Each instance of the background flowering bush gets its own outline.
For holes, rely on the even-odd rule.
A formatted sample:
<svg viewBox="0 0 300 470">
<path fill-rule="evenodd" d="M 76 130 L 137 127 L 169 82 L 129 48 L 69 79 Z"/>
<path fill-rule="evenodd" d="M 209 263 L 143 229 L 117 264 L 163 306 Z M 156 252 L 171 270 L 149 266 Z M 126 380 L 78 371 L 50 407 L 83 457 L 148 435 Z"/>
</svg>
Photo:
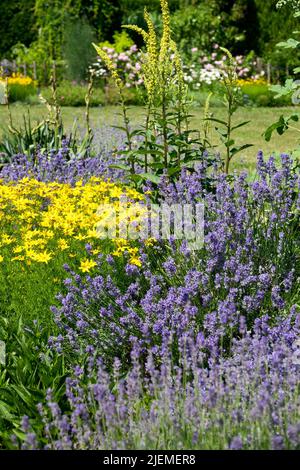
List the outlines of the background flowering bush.
<svg viewBox="0 0 300 470">
<path fill-rule="evenodd" d="M 103 46 L 103 50 L 107 53 L 119 75 L 124 82 L 127 88 L 131 88 L 142 84 L 142 80 L 140 76 L 141 64 L 141 59 L 142 53 L 138 49 L 137 45 L 134 44 L 128 49 L 123 52 L 118 52 L 112 47 Z M 110 74 L 99 56 L 96 63 L 92 66 L 90 70 L 95 72 L 96 76 L 102 78 L 108 78 Z"/>
<path fill-rule="evenodd" d="M 21 75 L 22 74 L 17 74 L 13 73 L 11 76 L 5 77 L 0 75 L 0 84 L 8 87 L 8 92 L 10 102 L 22 101 L 26 101 L 37 93 L 37 82 L 30 77 Z"/>
<path fill-rule="evenodd" d="M 203 53 L 202 51 L 195 47 L 191 49 L 191 60 L 189 65 L 185 65 L 184 70 L 184 79 L 191 89 L 199 90 L 201 86 L 206 85 L 210 86 L 219 82 L 223 73 L 226 72 L 226 62 L 227 58 L 224 52 L 220 51 L 219 47 L 216 43 L 211 54 Z M 264 77 L 265 72 L 262 70 L 259 74 L 257 71 L 257 64 L 255 60 L 247 56 L 238 55 L 234 57 L 237 75 L 240 80 L 247 79 L 258 80 Z"/>
<path fill-rule="evenodd" d="M 198 89 L 203 85 L 211 85 L 220 81 L 222 72 L 226 71 L 226 63 L 227 57 L 219 50 L 219 46 L 215 44 L 212 53 L 204 53 L 196 47 L 191 49 L 192 56 L 184 65 L 184 81 L 188 84 L 191 89 Z M 123 52 L 118 52 L 112 47 L 103 46 L 103 49 L 108 55 L 125 84 L 126 88 L 132 88 L 140 85 L 144 82 L 141 76 L 141 63 L 143 60 L 143 53 L 135 44 Z M 265 73 L 263 70 L 259 73 L 257 71 L 257 64 L 255 60 L 250 57 L 239 56 L 234 57 L 237 67 L 237 74 L 239 79 L 251 79 L 256 81 L 264 77 Z M 110 74 L 99 56 L 97 62 L 91 68 L 95 73 L 97 77 L 108 78 Z"/>
</svg>

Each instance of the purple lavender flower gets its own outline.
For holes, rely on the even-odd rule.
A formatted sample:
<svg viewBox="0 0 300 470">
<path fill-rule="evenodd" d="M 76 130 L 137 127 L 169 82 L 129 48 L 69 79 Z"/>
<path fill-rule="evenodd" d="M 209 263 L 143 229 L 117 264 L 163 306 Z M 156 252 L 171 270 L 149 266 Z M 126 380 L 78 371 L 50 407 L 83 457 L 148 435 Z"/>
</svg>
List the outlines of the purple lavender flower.
<svg viewBox="0 0 300 470">
<path fill-rule="evenodd" d="M 241 450 L 243 447 L 243 442 L 240 436 L 235 436 L 232 440 L 230 444 L 230 449 L 233 450 Z"/>
<path fill-rule="evenodd" d="M 69 411 L 63 412 L 53 401 L 52 393 L 48 392 L 47 403 L 39 408 L 43 421 L 42 432 L 33 433 L 30 427 L 26 426 L 27 434 L 23 448 L 77 449 L 155 449 L 159 441 L 160 448 L 180 448 L 197 449 L 296 449 L 299 445 L 299 365 L 294 363 L 291 345 L 300 334 L 299 323 L 295 322 L 295 314 L 291 313 L 285 320 L 267 328 L 267 319 L 260 321 L 255 331 L 233 341 L 230 355 L 217 357 L 208 352 L 206 336 L 188 334 L 179 342 L 178 361 L 175 365 L 170 348 L 172 343 L 168 338 L 162 361 L 156 362 L 155 357 L 151 351 L 143 351 L 137 341 L 133 343 L 130 358 L 130 365 L 126 375 L 122 373 L 122 361 L 116 359 L 111 370 L 105 367 L 102 358 L 91 362 L 86 375 L 76 372 L 66 380 L 66 394 L 69 404 Z M 281 361 L 273 361 L 274 354 L 281 357 Z M 274 410 L 281 419 L 274 419 Z M 43 438 L 46 434 L 47 440 L 46 447 Z"/>
</svg>

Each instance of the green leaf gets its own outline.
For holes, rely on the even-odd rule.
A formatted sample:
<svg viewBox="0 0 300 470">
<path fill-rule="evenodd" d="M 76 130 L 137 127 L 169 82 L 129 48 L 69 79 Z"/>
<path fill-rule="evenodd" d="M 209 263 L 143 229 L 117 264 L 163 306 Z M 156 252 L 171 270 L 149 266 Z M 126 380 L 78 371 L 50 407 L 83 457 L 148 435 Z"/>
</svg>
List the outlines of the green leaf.
<svg viewBox="0 0 300 470">
<path fill-rule="evenodd" d="M 231 153 L 231 157 L 232 157 L 243 150 L 247 149 L 248 148 L 253 146 L 253 144 L 246 144 L 231 150 L 230 155 Z"/>
<path fill-rule="evenodd" d="M 220 135 L 225 139 L 226 139 L 228 133 L 227 129 L 221 129 L 217 127 L 215 127 L 215 129 L 218 133 Z"/>
<path fill-rule="evenodd" d="M 233 127 L 232 128 L 231 130 L 233 131 L 237 129 L 246 125 L 252 121 L 249 120 L 247 121 L 245 121 Z"/>
<path fill-rule="evenodd" d="M 207 117 L 209 118 L 205 118 L 204 120 L 212 121 L 223 125 L 227 127 L 227 122 L 225 121 L 220 120 L 216 118 Z"/>
<path fill-rule="evenodd" d="M 279 128 L 281 125 L 282 127 L 282 122 L 281 118 L 283 118 L 283 116 L 281 116 L 278 121 L 274 123 L 266 129 L 266 131 L 262 134 L 267 142 L 269 142 L 272 136 L 273 132 Z"/>
<path fill-rule="evenodd" d="M 0 414 L 1 418 L 3 418 L 9 421 L 13 421 L 11 420 L 15 417 L 14 416 L 11 412 L 12 408 L 4 402 L 2 401 L 0 401 Z"/>
<path fill-rule="evenodd" d="M 113 125 L 112 128 L 118 129 L 124 131 L 126 134 L 127 130 L 125 127 L 121 126 Z"/>
<path fill-rule="evenodd" d="M 142 179 L 150 181 L 156 184 L 158 184 L 160 181 L 160 177 L 151 173 L 140 173 L 139 175 Z"/>
<path fill-rule="evenodd" d="M 179 172 L 181 169 L 180 167 L 176 166 L 177 167 L 169 168 L 168 171 L 168 175 L 171 176 Z"/>
<path fill-rule="evenodd" d="M 125 164 L 113 164 L 109 165 L 110 168 L 121 169 L 125 170 L 129 170 L 129 166 Z"/>
<path fill-rule="evenodd" d="M 227 148 L 232 147 L 230 146 L 234 145 L 235 142 L 234 139 L 229 139 L 231 140 L 227 141 L 224 143 Z"/>
<path fill-rule="evenodd" d="M 32 391 L 30 392 L 22 385 L 16 385 L 12 384 L 11 387 L 26 405 L 33 408 L 35 403 L 32 395 Z"/>
<path fill-rule="evenodd" d="M 299 114 L 297 113 L 285 118 L 282 114 L 278 121 L 274 123 L 266 129 L 266 131 L 262 134 L 264 137 L 266 141 L 270 141 L 272 135 L 275 130 L 280 135 L 281 135 L 288 129 L 290 120 L 291 121 L 298 122 L 299 120 Z"/>
<path fill-rule="evenodd" d="M 294 91 L 299 88 L 299 84 L 295 81 L 292 79 L 287 79 L 284 86 L 278 85 L 271 85 L 269 88 L 271 92 L 277 93 L 275 97 L 275 99 L 280 98 L 278 97 L 286 96 L 293 92 Z"/>
<path fill-rule="evenodd" d="M 156 162 L 152 162 L 154 163 L 148 163 L 148 165 L 150 168 L 157 169 L 163 169 L 165 167 L 164 163 Z"/>
<path fill-rule="evenodd" d="M 286 41 L 280 42 L 275 46 L 283 48 L 288 49 L 292 48 L 293 49 L 297 48 L 300 43 L 300 42 L 292 38 L 290 38 Z"/>
</svg>

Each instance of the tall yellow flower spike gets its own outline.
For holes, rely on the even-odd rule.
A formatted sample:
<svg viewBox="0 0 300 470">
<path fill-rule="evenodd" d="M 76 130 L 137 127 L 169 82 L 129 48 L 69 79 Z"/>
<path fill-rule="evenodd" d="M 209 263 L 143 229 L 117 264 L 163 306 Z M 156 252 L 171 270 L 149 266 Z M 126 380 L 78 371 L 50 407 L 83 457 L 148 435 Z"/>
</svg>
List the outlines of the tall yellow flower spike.
<svg viewBox="0 0 300 470">
<path fill-rule="evenodd" d="M 123 88 L 123 83 L 118 73 L 115 68 L 114 64 L 108 55 L 102 48 L 97 45 L 93 43 L 93 45 L 102 61 L 103 61 L 107 68 L 110 72 L 118 88 L 121 89 Z"/>
<path fill-rule="evenodd" d="M 160 50 L 159 59 L 161 63 L 165 62 L 167 58 L 170 46 L 171 37 L 170 20 L 170 14 L 169 10 L 168 1 L 166 0 L 160 0 L 162 13 L 163 31 L 162 37 L 161 39 Z"/>
</svg>

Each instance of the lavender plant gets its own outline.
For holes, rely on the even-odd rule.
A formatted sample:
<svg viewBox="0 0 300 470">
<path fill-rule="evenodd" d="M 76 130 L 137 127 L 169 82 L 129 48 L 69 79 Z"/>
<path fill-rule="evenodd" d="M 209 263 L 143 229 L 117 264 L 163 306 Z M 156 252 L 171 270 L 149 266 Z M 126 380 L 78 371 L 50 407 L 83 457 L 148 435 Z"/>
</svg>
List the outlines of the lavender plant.
<svg viewBox="0 0 300 470">
<path fill-rule="evenodd" d="M 38 150 L 34 159 L 30 159 L 26 154 L 18 154 L 13 156 L 10 163 L 4 165 L 0 173 L 1 177 L 7 181 L 17 181 L 29 176 L 43 182 L 54 181 L 72 184 L 79 180 L 87 181 L 93 176 L 100 176 L 104 179 L 112 178 L 116 180 L 120 180 L 124 178 L 123 171 L 111 168 L 112 163 L 116 163 L 118 157 L 114 154 L 113 150 L 109 150 L 105 147 L 97 155 L 84 158 L 74 158 L 72 148 L 70 148 L 68 140 L 63 140 L 61 148 L 56 151 L 54 149 L 48 152 Z"/>
<path fill-rule="evenodd" d="M 35 449 L 39 448 L 61 450 L 72 449 L 226 449 L 300 449 L 299 380 L 299 356 L 296 344 L 300 331 L 300 316 L 292 309 L 290 315 L 278 325 L 271 327 L 267 315 L 255 321 L 253 333 L 248 332 L 244 321 L 239 324 L 240 339 L 234 340 L 231 348 L 232 356 L 227 357 L 206 352 L 210 347 L 210 338 L 200 334 L 193 336 L 186 335 L 181 338 L 179 346 L 179 364 L 172 362 L 171 346 L 165 350 L 162 362 L 157 365 L 151 351 L 147 351 L 145 365 L 141 359 L 146 354 L 136 345 L 132 348 L 130 371 L 124 376 L 122 364 L 119 359 L 115 359 L 112 372 L 106 371 L 101 359 L 97 359 L 92 348 L 88 349 L 89 359 L 85 367 L 77 366 L 66 382 L 66 394 L 69 404 L 69 412 L 64 412 L 56 402 L 50 389 L 47 395 L 47 404 L 38 406 L 43 428 L 36 433 L 27 416 L 23 418 L 22 427 L 26 437 L 22 447 L 26 449 Z"/>
<path fill-rule="evenodd" d="M 194 202 L 205 196 L 205 244 L 200 251 L 191 252 L 185 241 L 178 245 L 174 240 L 143 249 L 142 258 L 143 266 L 139 268 L 109 259 L 110 269 L 107 275 L 81 277 L 74 273 L 65 281 L 67 293 L 59 297 L 60 307 L 53 307 L 56 323 L 61 332 L 59 336 L 50 339 L 50 344 L 58 351 L 80 355 L 91 344 L 108 363 L 116 355 L 126 362 L 133 341 L 137 341 L 142 348 L 151 347 L 158 356 L 163 354 L 164 348 L 170 337 L 179 338 L 192 331 L 210 331 L 211 349 L 227 348 L 237 333 L 240 320 L 244 318 L 248 328 L 252 327 L 256 318 L 267 314 L 274 319 L 283 317 L 292 304 L 298 302 L 299 260 L 297 228 L 299 197 L 299 177 L 293 170 L 293 163 L 289 156 L 282 154 L 282 168 L 277 168 L 272 157 L 267 163 L 259 153 L 258 164 L 259 179 L 253 183 L 248 182 L 245 175 L 235 177 L 233 187 L 224 176 L 216 176 L 216 191 L 207 193 L 205 170 L 201 168 L 193 174 L 183 173 L 181 180 L 174 185 L 167 179 L 160 182 L 160 193 L 165 202 Z M 103 273 L 107 261 L 101 256 L 99 260 L 99 272 Z"/>
</svg>

